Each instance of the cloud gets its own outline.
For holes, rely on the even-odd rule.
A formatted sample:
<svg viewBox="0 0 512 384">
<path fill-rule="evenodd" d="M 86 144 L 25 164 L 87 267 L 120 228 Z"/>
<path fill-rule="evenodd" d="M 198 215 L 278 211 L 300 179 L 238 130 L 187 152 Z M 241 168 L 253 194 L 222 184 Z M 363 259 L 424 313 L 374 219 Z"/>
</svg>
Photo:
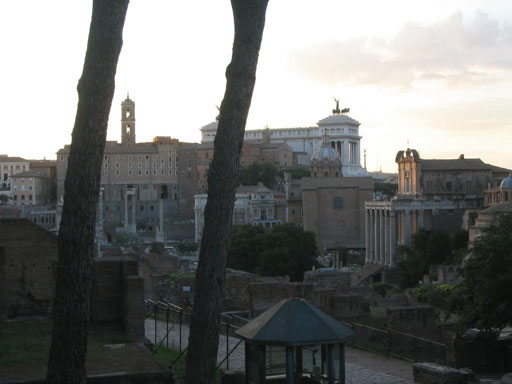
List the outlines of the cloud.
<svg viewBox="0 0 512 384">
<path fill-rule="evenodd" d="M 462 13 L 456 12 L 446 19 L 436 23 L 424 26 L 413 23 L 405 24 L 389 41 L 373 37 L 363 37 L 342 41 L 331 41 L 294 52 L 290 57 L 290 67 L 301 75 L 329 84 L 374 85 L 406 89 L 423 84 L 439 84 L 455 87 L 477 85 L 512 78 L 512 23 L 501 23 L 482 12 L 476 12 L 472 20 L 464 24 Z"/>
</svg>

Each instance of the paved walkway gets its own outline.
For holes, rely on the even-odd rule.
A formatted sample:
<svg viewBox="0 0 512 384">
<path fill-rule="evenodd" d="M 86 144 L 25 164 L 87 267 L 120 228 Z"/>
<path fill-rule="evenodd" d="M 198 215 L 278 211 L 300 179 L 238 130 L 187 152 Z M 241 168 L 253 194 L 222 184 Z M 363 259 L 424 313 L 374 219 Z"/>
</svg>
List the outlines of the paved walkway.
<svg viewBox="0 0 512 384">
<path fill-rule="evenodd" d="M 346 384 L 413 384 L 412 371 L 412 363 L 399 359 L 385 356 L 351 347 L 347 347 L 346 352 Z M 229 369 L 240 370 L 244 370 L 244 345 L 242 342 L 229 357 Z M 168 346 L 179 350 L 179 340 L 180 336 L 179 325 L 169 323 L 170 332 L 169 332 Z M 166 323 L 163 321 L 157 321 L 157 345 L 163 340 L 162 345 L 166 346 Z M 155 343 L 155 321 L 152 319 L 147 319 L 145 323 L 146 336 L 151 342 Z M 227 341 L 225 335 L 220 335 L 219 341 L 218 362 L 222 361 L 226 355 L 226 349 Z M 181 329 L 182 345 L 182 349 L 186 347 L 188 340 L 189 330 L 188 325 L 183 324 Z M 240 340 L 230 337 L 228 341 L 230 351 Z M 227 368 L 226 361 L 221 365 L 225 369 Z"/>
</svg>

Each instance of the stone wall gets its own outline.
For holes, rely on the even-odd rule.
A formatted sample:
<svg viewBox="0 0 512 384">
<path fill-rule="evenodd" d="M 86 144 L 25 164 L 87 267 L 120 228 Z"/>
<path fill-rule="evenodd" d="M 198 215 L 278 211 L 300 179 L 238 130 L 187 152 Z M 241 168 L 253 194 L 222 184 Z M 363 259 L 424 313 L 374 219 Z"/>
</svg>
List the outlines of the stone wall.
<svg viewBox="0 0 512 384">
<path fill-rule="evenodd" d="M 424 384 L 462 384 L 469 383 L 473 378 L 473 372 L 469 369 L 456 369 L 432 363 L 417 363 L 413 365 L 413 375 L 415 383 Z"/>
<path fill-rule="evenodd" d="M 437 324 L 437 318 L 433 307 L 425 306 L 420 306 L 412 307 L 408 307 L 390 308 L 386 309 L 388 328 L 397 331 L 434 341 L 441 341 L 441 334 L 439 326 Z"/>
<path fill-rule="evenodd" d="M 8 298 L 7 303 L 7 317 L 38 315 L 48 313 L 52 300 L 52 263 L 57 260 L 57 237 L 44 229 L 25 219 L 0 219 L 0 244 L 4 249 L 4 260 L 5 294 Z"/>
<path fill-rule="evenodd" d="M 3 247 L 0 247 L 0 322 L 6 320 L 7 316 L 7 305 L 8 301 L 7 290 L 7 283 L 5 273 L 5 251 Z"/>
<path fill-rule="evenodd" d="M 0 317 L 15 317 L 48 314 L 51 310 L 58 256 L 57 237 L 49 232 L 25 219 L 1 219 L 0 227 Z M 144 300 L 143 279 L 138 277 L 138 266 L 136 261 L 128 257 L 104 257 L 93 261 L 93 282 L 91 296 L 91 321 L 115 323 L 125 327 L 129 334 L 138 337 L 144 332 Z"/>
</svg>

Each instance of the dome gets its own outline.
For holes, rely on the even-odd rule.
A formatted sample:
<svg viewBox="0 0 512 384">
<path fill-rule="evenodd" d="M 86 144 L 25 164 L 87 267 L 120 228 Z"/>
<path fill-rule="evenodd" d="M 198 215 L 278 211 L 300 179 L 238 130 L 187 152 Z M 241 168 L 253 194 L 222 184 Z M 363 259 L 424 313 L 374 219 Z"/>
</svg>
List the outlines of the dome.
<svg viewBox="0 0 512 384">
<path fill-rule="evenodd" d="M 341 161 L 340 157 L 337 151 L 329 145 L 322 145 L 322 147 L 317 150 L 313 153 L 311 161 L 325 161 L 325 160 L 334 162 L 337 161 Z"/>
<path fill-rule="evenodd" d="M 320 162 L 324 161 L 337 162 L 342 162 L 339 153 L 333 148 L 331 146 L 329 142 L 329 137 L 325 134 L 324 134 L 322 146 L 317 150 L 313 154 L 311 160 L 313 162 Z"/>
<path fill-rule="evenodd" d="M 503 180 L 500 185 L 500 188 L 503 189 L 512 189 L 512 172 L 507 178 L 503 179 Z"/>
</svg>

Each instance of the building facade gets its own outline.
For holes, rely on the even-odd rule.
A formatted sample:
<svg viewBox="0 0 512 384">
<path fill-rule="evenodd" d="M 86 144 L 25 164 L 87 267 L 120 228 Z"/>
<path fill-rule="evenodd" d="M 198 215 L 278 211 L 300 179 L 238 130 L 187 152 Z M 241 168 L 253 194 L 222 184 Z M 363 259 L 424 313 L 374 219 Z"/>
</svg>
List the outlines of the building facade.
<svg viewBox="0 0 512 384">
<path fill-rule="evenodd" d="M 137 143 L 136 138 L 136 123 L 135 104 L 128 96 L 121 104 L 121 142 L 107 141 L 105 147 L 101 175 L 101 195 L 102 217 L 106 223 L 123 223 L 126 230 L 135 232 L 137 228 L 152 230 L 161 225 L 161 217 L 169 218 L 179 216 L 180 210 L 185 215 L 192 216 L 192 206 L 190 198 L 181 199 L 181 192 L 191 190 L 190 197 L 197 193 L 197 172 L 193 144 L 181 143 L 176 139 L 166 136 L 158 136 L 151 142 Z M 57 198 L 62 205 L 64 197 L 64 184 L 67 168 L 70 146 L 68 145 L 57 152 Z"/>
<path fill-rule="evenodd" d="M 344 177 L 366 176 L 366 172 L 360 162 L 360 140 L 359 129 L 360 123 L 342 112 L 337 108 L 331 115 L 317 122 L 317 126 L 307 127 L 262 129 L 245 131 L 244 142 L 250 143 L 254 142 L 285 143 L 292 149 L 296 164 L 309 167 L 313 153 L 319 149 L 322 145 L 324 134 L 328 135 L 330 144 L 339 154 L 343 165 L 342 172 Z M 201 143 L 213 143 L 217 128 L 217 121 L 201 127 Z"/>
<path fill-rule="evenodd" d="M 484 163 L 481 159 L 466 159 L 463 154 L 457 159 L 422 159 L 417 151 L 413 149 L 398 152 L 395 160 L 398 167 L 398 187 L 397 196 L 389 201 L 369 201 L 365 203 L 366 215 L 366 263 L 378 264 L 394 267 L 399 262 L 396 245 L 409 245 L 413 234 L 421 228 L 429 230 L 445 230 L 451 233 L 462 228 L 465 211 L 480 209 L 484 203 L 484 190 L 499 183 L 503 174 L 509 170 Z"/>
<path fill-rule="evenodd" d="M 283 199 L 279 198 L 280 193 L 272 190 L 266 187 L 260 182 L 257 186 L 242 186 L 237 188 L 233 213 L 232 225 L 261 225 L 266 228 L 271 228 L 286 221 L 286 205 Z M 199 194 L 195 196 L 195 241 L 200 242 L 202 237 L 204 224 L 204 212 L 207 201 L 207 194 Z"/>
<path fill-rule="evenodd" d="M 51 196 L 50 179 L 46 174 L 40 171 L 29 171 L 23 172 L 11 176 L 11 191 L 14 205 L 40 205 L 49 204 L 51 201 Z"/>
</svg>

